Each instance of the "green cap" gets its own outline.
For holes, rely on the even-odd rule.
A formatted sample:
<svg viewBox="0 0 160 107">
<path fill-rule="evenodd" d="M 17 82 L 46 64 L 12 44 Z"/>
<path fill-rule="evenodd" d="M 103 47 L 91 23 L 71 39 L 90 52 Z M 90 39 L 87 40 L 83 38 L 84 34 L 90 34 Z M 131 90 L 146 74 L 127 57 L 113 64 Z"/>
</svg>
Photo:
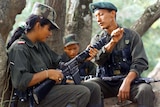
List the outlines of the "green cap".
<svg viewBox="0 0 160 107">
<path fill-rule="evenodd" d="M 36 2 L 33 7 L 31 14 L 40 16 L 41 17 L 48 19 L 54 27 L 54 28 L 59 29 L 58 25 L 55 23 L 56 15 L 57 17 L 55 10 L 51 7 L 47 5 Z"/>
<path fill-rule="evenodd" d="M 77 35 L 75 34 L 70 34 L 68 35 L 67 35 L 63 37 L 63 41 L 64 47 L 74 44 L 78 44 L 79 42 L 77 40 Z"/>
<path fill-rule="evenodd" d="M 93 3 L 90 3 L 89 6 L 90 9 L 93 14 L 96 10 L 101 9 L 115 10 L 117 13 L 117 7 L 113 4 L 109 2 L 97 2 Z"/>
</svg>

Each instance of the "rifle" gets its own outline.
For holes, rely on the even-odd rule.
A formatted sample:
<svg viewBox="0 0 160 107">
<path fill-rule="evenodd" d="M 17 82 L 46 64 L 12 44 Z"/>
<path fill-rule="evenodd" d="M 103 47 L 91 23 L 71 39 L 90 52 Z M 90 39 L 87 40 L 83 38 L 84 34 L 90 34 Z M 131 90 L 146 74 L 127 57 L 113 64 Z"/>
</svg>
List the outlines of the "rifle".
<svg viewBox="0 0 160 107">
<path fill-rule="evenodd" d="M 151 78 L 142 77 L 142 78 L 135 79 L 134 82 L 135 84 L 142 83 L 147 83 L 148 84 L 156 82 L 160 82 L 160 80 L 158 80 Z"/>
<path fill-rule="evenodd" d="M 126 76 L 127 75 L 116 75 L 118 76 L 105 77 L 101 77 L 102 80 L 107 81 L 115 81 L 124 79 Z"/>
<path fill-rule="evenodd" d="M 83 63 L 89 56 L 89 48 L 88 48 L 82 52 L 76 56 L 76 57 L 65 63 L 64 62 L 60 62 L 60 71 L 61 69 L 64 76 L 64 79 L 62 80 L 62 84 L 66 84 L 66 76 L 70 75 L 70 77 L 71 75 L 75 84 L 80 84 L 81 80 L 79 73 L 78 65 L 79 63 Z M 38 86 L 37 87 L 33 89 L 33 96 L 36 103 L 39 104 L 41 100 L 45 98 L 45 97 L 49 92 L 54 85 L 55 85 L 55 81 L 48 79 L 46 80 Z M 91 48 L 97 48 L 95 49 L 99 50 L 107 43 L 107 39 L 106 36 L 103 36 L 100 40 L 91 46 Z"/>
<path fill-rule="evenodd" d="M 152 78 L 142 77 L 138 78 L 137 78 L 132 82 L 133 84 L 146 83 L 148 84 L 156 82 L 160 82 L 160 80 L 156 80 Z M 122 80 L 127 76 L 125 75 L 119 75 L 117 76 L 105 77 L 101 77 L 102 80 L 107 81 L 117 81 Z"/>
</svg>

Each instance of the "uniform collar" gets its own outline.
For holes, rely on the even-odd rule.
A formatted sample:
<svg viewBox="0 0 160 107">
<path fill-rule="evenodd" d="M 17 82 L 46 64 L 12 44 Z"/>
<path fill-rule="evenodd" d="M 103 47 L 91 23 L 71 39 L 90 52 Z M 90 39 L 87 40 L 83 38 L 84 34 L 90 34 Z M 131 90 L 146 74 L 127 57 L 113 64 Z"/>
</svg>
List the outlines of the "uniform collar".
<svg viewBox="0 0 160 107">
<path fill-rule="evenodd" d="M 29 47 L 33 48 L 34 47 L 38 48 L 38 45 L 33 43 L 26 35 L 23 35 L 21 39 L 23 39 Z"/>
<path fill-rule="evenodd" d="M 66 53 L 65 51 L 63 54 L 63 57 L 66 62 L 67 61 L 71 60 L 71 58 L 69 58 L 69 57 Z"/>
</svg>

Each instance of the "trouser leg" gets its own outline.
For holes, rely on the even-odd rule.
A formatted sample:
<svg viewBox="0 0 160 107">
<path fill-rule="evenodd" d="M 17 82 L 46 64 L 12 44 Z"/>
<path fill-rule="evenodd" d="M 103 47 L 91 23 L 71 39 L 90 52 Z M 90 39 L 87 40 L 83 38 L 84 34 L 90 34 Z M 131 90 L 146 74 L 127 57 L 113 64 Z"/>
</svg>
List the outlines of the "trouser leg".
<svg viewBox="0 0 160 107">
<path fill-rule="evenodd" d="M 55 85 L 49 93 L 45 98 L 40 104 L 38 107 L 86 107 L 89 101 L 90 97 L 90 91 L 87 87 L 80 85 Z"/>
<path fill-rule="evenodd" d="M 48 94 L 40 103 L 39 105 L 34 105 L 37 107 L 69 107 L 101 107 L 102 105 L 101 94 L 101 90 L 99 85 L 93 82 L 82 82 L 82 84 L 80 85 L 55 85 Z M 42 92 L 41 94 L 43 94 Z"/>
<path fill-rule="evenodd" d="M 142 83 L 140 84 L 135 84 L 131 86 L 131 99 L 133 102 L 137 102 L 138 103 L 138 107 L 154 107 L 154 94 L 152 90 L 152 86 L 150 84 Z"/>
<path fill-rule="evenodd" d="M 97 83 L 101 88 L 102 93 L 104 98 L 115 97 L 117 96 L 119 88 L 119 86 L 112 86 L 103 81 L 102 79 L 98 78 L 93 78 L 86 81 L 91 81 Z"/>
<path fill-rule="evenodd" d="M 91 96 L 88 104 L 87 107 L 102 107 L 103 102 L 102 104 L 101 94 L 101 90 L 99 85 L 93 82 L 85 81 L 87 82 L 82 82 L 82 85 L 86 86 L 90 91 L 91 92 Z"/>
</svg>

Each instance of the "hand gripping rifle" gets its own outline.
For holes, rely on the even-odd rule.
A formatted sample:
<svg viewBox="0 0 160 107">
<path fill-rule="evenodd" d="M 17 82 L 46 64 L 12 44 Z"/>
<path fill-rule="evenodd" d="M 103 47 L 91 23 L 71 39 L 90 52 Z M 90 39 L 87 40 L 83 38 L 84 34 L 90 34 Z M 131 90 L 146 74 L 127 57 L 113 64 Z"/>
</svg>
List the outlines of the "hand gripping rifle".
<svg viewBox="0 0 160 107">
<path fill-rule="evenodd" d="M 79 65 L 79 63 L 83 63 L 89 56 L 89 48 L 88 48 L 82 52 L 76 56 L 76 57 L 65 63 L 61 62 L 60 65 L 60 71 L 61 69 L 64 76 L 64 79 L 62 80 L 62 84 L 65 84 L 66 82 L 66 76 L 72 76 L 73 80 L 75 84 L 80 84 L 81 80 L 79 73 L 78 63 Z M 44 98 L 49 92 L 55 84 L 55 81 L 48 79 L 46 80 L 40 84 L 40 85 L 33 89 L 33 96 L 36 103 L 39 104 L 42 99 L 44 99 Z M 91 46 L 91 48 L 97 48 L 95 49 L 100 50 L 107 42 L 106 36 L 103 36 L 100 40 Z"/>
</svg>

